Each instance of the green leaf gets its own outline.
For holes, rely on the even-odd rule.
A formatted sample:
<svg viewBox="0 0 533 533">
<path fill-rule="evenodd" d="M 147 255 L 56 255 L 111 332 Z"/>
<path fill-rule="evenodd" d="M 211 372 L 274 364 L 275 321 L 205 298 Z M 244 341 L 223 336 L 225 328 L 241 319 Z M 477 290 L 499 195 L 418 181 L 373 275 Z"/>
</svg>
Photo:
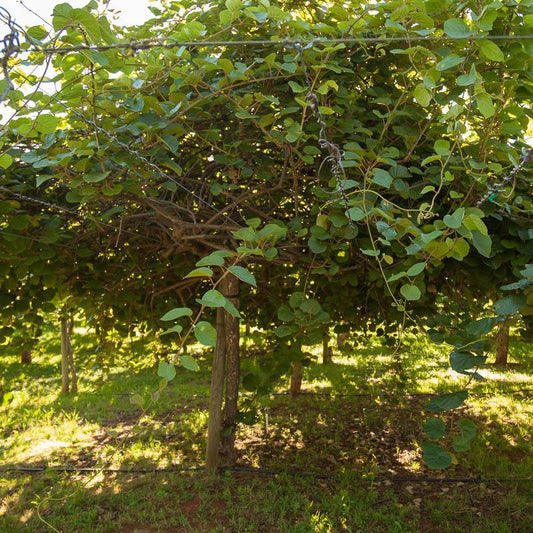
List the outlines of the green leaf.
<svg viewBox="0 0 533 533">
<path fill-rule="evenodd" d="M 363 210 L 359 207 L 358 206 L 354 206 L 347 210 L 346 215 L 352 220 L 350 221 L 356 222 L 363 219 L 366 215 Z"/>
<path fill-rule="evenodd" d="M 426 267 L 426 263 L 424 262 L 420 262 L 411 266 L 406 272 L 407 276 L 413 277 L 418 275 L 422 272 L 423 272 Z"/>
<path fill-rule="evenodd" d="M 469 86 L 475 83 L 477 78 L 477 74 L 474 63 L 472 65 L 469 74 L 463 74 L 457 77 L 456 82 L 457 86 Z"/>
<path fill-rule="evenodd" d="M 457 371 L 456 372 L 464 374 L 468 370 L 481 365 L 485 363 L 487 358 L 483 356 L 478 356 L 473 354 L 469 352 L 457 351 L 452 351 L 450 355 L 450 364 L 453 370 Z"/>
<path fill-rule="evenodd" d="M 313 253 L 318 254 L 322 253 L 327 250 L 327 244 L 321 241 L 320 241 L 315 237 L 311 237 L 308 241 L 309 248 L 310 248 Z"/>
<path fill-rule="evenodd" d="M 274 333 L 277 337 L 282 338 L 291 335 L 296 332 L 298 328 L 295 326 L 290 326 L 284 325 L 278 327 L 274 329 Z"/>
<path fill-rule="evenodd" d="M 232 302 L 228 299 L 225 300 L 224 308 L 227 312 L 236 318 L 240 320 L 241 316 L 238 310 Z"/>
<path fill-rule="evenodd" d="M 373 174 L 372 181 L 376 184 L 381 186 L 385 188 L 389 188 L 392 183 L 393 179 L 389 172 L 383 169 L 374 169 Z"/>
<path fill-rule="evenodd" d="M 434 149 L 437 154 L 441 156 L 448 156 L 450 153 L 450 142 L 446 140 L 440 139 L 441 140 L 437 140 L 434 144 Z"/>
<path fill-rule="evenodd" d="M 13 159 L 9 154 L 5 153 L 0 156 L 0 167 L 6 169 L 13 163 Z"/>
<path fill-rule="evenodd" d="M 511 315 L 527 306 L 527 302 L 525 294 L 521 293 L 504 297 L 496 301 L 494 305 L 494 309 L 495 313 L 501 316 L 506 316 Z"/>
<path fill-rule="evenodd" d="M 452 215 L 445 215 L 443 219 L 444 224 L 448 227 L 452 229 L 458 229 L 461 227 L 462 223 L 465 213 L 465 208 L 460 208 L 456 209 Z"/>
<path fill-rule="evenodd" d="M 301 93 L 306 91 L 307 89 L 296 82 L 292 81 L 289 81 L 288 83 L 292 90 L 296 93 Z"/>
<path fill-rule="evenodd" d="M 144 400 L 142 396 L 139 394 L 135 394 L 130 397 L 130 403 L 134 405 L 136 405 L 142 408 L 144 404 Z"/>
<path fill-rule="evenodd" d="M 444 26 L 444 32 L 449 36 L 453 38 L 464 38 L 473 34 L 469 29 L 465 22 L 461 19 L 456 18 L 454 19 L 450 19 L 445 21 Z"/>
<path fill-rule="evenodd" d="M 469 439 L 473 439 L 477 435 L 477 430 L 476 426 L 472 420 L 463 418 L 457 421 L 457 424 L 461 430 L 464 437 Z"/>
<path fill-rule="evenodd" d="M 400 292 L 405 299 L 411 301 L 415 301 L 421 298 L 421 292 L 419 288 L 413 285 L 405 284 L 400 288 Z"/>
<path fill-rule="evenodd" d="M 485 257 L 489 258 L 491 254 L 492 242 L 491 237 L 484 235 L 478 231 L 474 230 L 472 233 L 472 243 L 479 253 Z"/>
<path fill-rule="evenodd" d="M 480 337 L 484 336 L 489 333 L 497 322 L 494 317 L 487 317 L 470 322 L 465 328 L 466 333 L 471 336 L 476 337 Z"/>
<path fill-rule="evenodd" d="M 186 369 L 191 371 L 196 372 L 200 370 L 199 366 L 193 357 L 187 354 L 184 354 L 180 356 L 181 367 L 182 366 Z"/>
<path fill-rule="evenodd" d="M 465 57 L 460 57 L 454 54 L 451 54 L 447 56 L 436 65 L 435 69 L 440 72 L 450 69 L 460 64 L 464 61 Z"/>
<path fill-rule="evenodd" d="M 277 316 L 279 320 L 281 320 L 285 322 L 289 322 L 293 320 L 294 318 L 294 313 L 287 305 L 284 305 L 280 306 L 277 312 Z"/>
<path fill-rule="evenodd" d="M 88 10 L 80 8 L 72 9 L 70 16 L 74 22 L 79 23 L 83 28 L 93 43 L 97 43 L 102 40 L 102 35 L 100 29 L 99 23 L 95 16 L 91 14 Z"/>
<path fill-rule="evenodd" d="M 490 118 L 494 114 L 495 110 L 491 97 L 486 93 L 481 93 L 476 96 L 476 103 L 478 109 L 485 118 Z"/>
<path fill-rule="evenodd" d="M 53 115 L 47 114 L 40 114 L 35 121 L 35 128 L 40 132 L 45 134 L 54 133 L 56 130 L 60 120 Z"/>
<path fill-rule="evenodd" d="M 254 240 L 256 236 L 256 232 L 252 228 L 248 227 L 245 227 L 233 232 L 232 233 L 235 238 L 239 240 L 250 242 Z"/>
<path fill-rule="evenodd" d="M 461 406 L 468 397 L 468 391 L 458 391 L 458 392 L 443 394 L 437 396 L 430 401 L 426 407 L 429 412 L 434 412 L 436 413 L 455 409 Z"/>
<path fill-rule="evenodd" d="M 413 95 L 416 101 L 423 107 L 428 107 L 430 103 L 431 99 L 431 95 L 425 87 L 423 83 L 418 83 L 420 84 L 416 85 L 413 91 Z"/>
<path fill-rule="evenodd" d="M 321 311 L 321 307 L 319 302 L 315 299 L 308 299 L 310 300 L 305 300 L 300 306 L 300 308 L 303 312 L 308 313 L 314 315 L 318 314 Z"/>
<path fill-rule="evenodd" d="M 446 431 L 446 427 L 445 423 L 442 419 L 438 418 L 431 418 L 426 422 L 424 426 L 424 430 L 427 436 L 432 439 L 440 439 L 445 435 Z"/>
<path fill-rule="evenodd" d="M 457 424 L 461 431 L 461 435 L 456 437 L 453 442 L 453 446 L 455 451 L 460 452 L 464 452 L 470 449 L 471 442 L 477 433 L 477 429 L 474 423 L 469 419 L 463 419 L 458 420 Z"/>
<path fill-rule="evenodd" d="M 194 331 L 196 339 L 204 346 L 213 347 L 216 345 L 217 335 L 215 328 L 209 323 L 205 321 L 199 321 L 195 326 Z"/>
<path fill-rule="evenodd" d="M 184 278 L 184 279 L 188 278 L 201 277 L 212 277 L 214 273 L 212 269 L 208 267 L 200 267 L 193 270 L 187 274 Z"/>
<path fill-rule="evenodd" d="M 257 283 L 255 278 L 253 274 L 249 270 L 245 268 L 240 266 L 235 265 L 228 268 L 229 271 L 235 276 L 242 281 L 255 287 L 257 287 Z"/>
<path fill-rule="evenodd" d="M 231 11 L 236 11 L 240 10 L 243 6 L 243 4 L 242 0 L 226 0 L 225 2 L 225 6 Z"/>
<path fill-rule="evenodd" d="M 499 47 L 496 44 L 489 40 L 482 40 L 475 42 L 479 48 L 481 53 L 486 59 L 497 62 L 502 62 L 505 58 L 503 53 Z"/>
<path fill-rule="evenodd" d="M 97 183 L 102 181 L 110 174 L 110 170 L 105 172 L 93 173 L 88 173 L 83 175 L 83 179 L 85 182 L 92 183 Z"/>
<path fill-rule="evenodd" d="M 183 327 L 179 325 L 175 325 L 161 333 L 160 336 L 165 335 L 172 333 L 181 333 L 183 329 Z"/>
<path fill-rule="evenodd" d="M 172 381 L 176 376 L 176 370 L 174 364 L 165 362 L 166 361 L 160 361 L 158 367 L 157 375 L 168 381 Z"/>
<path fill-rule="evenodd" d="M 423 459 L 424 461 L 430 469 L 444 469 L 451 465 L 453 458 L 453 456 L 443 448 L 440 444 L 432 442 L 427 442 L 422 444 L 421 448 L 423 453 Z"/>
<path fill-rule="evenodd" d="M 224 259 L 229 256 L 233 255 L 233 253 L 228 251 L 222 250 L 218 250 L 199 260 L 196 264 L 197 267 L 206 266 L 224 266 Z"/>
<path fill-rule="evenodd" d="M 200 304 L 205 306 L 214 308 L 223 307 L 226 305 L 226 299 L 218 290 L 214 289 L 210 289 L 203 295 L 201 299 L 197 300 Z"/>
<path fill-rule="evenodd" d="M 191 316 L 193 311 L 189 308 L 185 308 L 181 307 L 183 308 L 175 308 L 169 311 L 164 315 L 162 316 L 160 320 L 165 321 L 170 321 L 175 320 L 183 316 Z"/>
</svg>

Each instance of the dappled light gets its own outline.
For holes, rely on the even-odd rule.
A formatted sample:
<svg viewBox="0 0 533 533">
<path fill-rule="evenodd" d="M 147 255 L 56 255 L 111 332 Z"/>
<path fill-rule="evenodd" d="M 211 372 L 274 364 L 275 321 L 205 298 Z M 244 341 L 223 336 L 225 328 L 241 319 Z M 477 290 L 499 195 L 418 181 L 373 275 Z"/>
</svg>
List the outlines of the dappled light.
<svg viewBox="0 0 533 533">
<path fill-rule="evenodd" d="M 128 3 L 126 17 L 117 14 L 117 1 L 45 0 L 0 7 L 0 533 L 368 533 L 533 532 L 533 2 L 529 0 L 397 0 L 386 2 L 263 0 L 154 0 Z"/>
</svg>

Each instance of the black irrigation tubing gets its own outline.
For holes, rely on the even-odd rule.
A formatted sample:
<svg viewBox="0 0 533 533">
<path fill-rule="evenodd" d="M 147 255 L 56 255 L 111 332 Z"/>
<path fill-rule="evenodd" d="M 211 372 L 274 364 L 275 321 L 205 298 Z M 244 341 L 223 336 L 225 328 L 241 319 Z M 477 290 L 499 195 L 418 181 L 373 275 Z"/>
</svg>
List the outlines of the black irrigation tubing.
<svg viewBox="0 0 533 533">
<path fill-rule="evenodd" d="M 304 396 L 327 396 L 350 397 L 367 397 L 371 398 L 388 397 L 397 397 L 401 398 L 414 397 L 429 397 L 452 393 L 457 391 L 439 392 L 414 392 L 398 393 L 394 392 L 372 393 L 351 393 L 321 392 L 310 391 L 308 392 L 303 391 L 298 394 Z M 484 392 L 469 391 L 469 396 L 494 396 L 498 394 L 518 394 L 528 392 L 533 392 L 533 389 L 527 388 L 529 389 L 518 389 L 506 391 L 504 390 L 499 390 Z M 289 392 L 280 392 L 276 393 L 271 393 L 272 396 L 286 396 L 290 394 Z"/>
<path fill-rule="evenodd" d="M 1 469 L 0 473 L 7 473 L 36 474 L 49 472 L 62 473 L 90 473 L 94 472 L 109 473 L 142 474 L 174 473 L 205 472 L 205 467 L 201 466 L 190 467 L 146 468 L 109 468 L 87 467 L 73 467 L 63 466 L 49 467 L 45 466 L 39 467 L 9 466 Z M 456 484 L 467 483 L 473 483 L 478 484 L 493 483 L 533 482 L 533 477 L 436 477 L 379 476 L 365 476 L 357 475 L 357 480 L 361 482 L 432 483 Z M 228 467 L 219 467 L 219 472 L 226 472 L 252 474 L 266 476 L 288 476 L 292 477 L 330 480 L 337 479 L 342 476 L 354 474 L 348 471 L 336 473 L 326 474 L 315 472 L 300 472 L 289 470 L 283 470 L 241 466 L 232 466 Z"/>
<path fill-rule="evenodd" d="M 439 392 L 408 392 L 399 394 L 394 392 L 372 393 L 344 393 L 328 392 L 302 391 L 296 396 L 323 396 L 346 397 L 365 397 L 369 398 L 392 397 L 406 398 L 415 397 L 429 397 L 452 393 L 457 391 Z M 512 394 L 533 393 L 533 388 L 527 388 L 525 389 L 482 391 L 478 392 L 474 391 L 469 391 L 469 396 L 495 396 L 499 394 Z M 110 394 L 116 396 L 131 396 L 138 393 L 134 392 L 116 392 Z M 267 395 L 272 396 L 289 396 L 290 392 L 274 392 Z M 186 399 L 198 399 L 209 398 L 209 395 L 194 395 Z M 101 392 L 88 392 L 88 394 L 97 395 L 107 395 L 107 393 Z"/>
<path fill-rule="evenodd" d="M 399 394 L 394 392 L 374 393 L 344 393 L 328 392 L 302 391 L 296 396 L 324 396 L 347 397 L 367 397 L 371 398 L 388 397 L 424 397 L 437 396 L 443 394 L 452 393 L 456 391 L 440 392 L 408 392 Z M 524 389 L 515 389 L 507 391 L 506 390 L 482 391 L 479 392 L 473 391 L 468 392 L 470 396 L 495 396 L 499 394 L 517 394 L 533 392 L 533 388 L 528 388 Z M 111 396 L 131 396 L 138 393 L 134 392 L 113 392 Z M 208 394 L 196 394 L 187 398 L 188 400 L 209 398 Z M 276 392 L 270 393 L 265 396 L 290 396 L 289 392 L 286 391 L 282 392 Z M 96 395 L 108 395 L 108 393 L 102 392 L 93 392 L 87 391 L 87 394 Z M 245 398 L 248 396 L 243 394 Z"/>
</svg>

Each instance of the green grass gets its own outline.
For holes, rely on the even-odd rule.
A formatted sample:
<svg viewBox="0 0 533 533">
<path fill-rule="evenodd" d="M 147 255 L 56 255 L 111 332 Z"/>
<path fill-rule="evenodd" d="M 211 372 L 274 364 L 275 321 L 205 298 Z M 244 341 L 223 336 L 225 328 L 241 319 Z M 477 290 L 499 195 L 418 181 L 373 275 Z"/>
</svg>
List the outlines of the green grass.
<svg viewBox="0 0 533 533">
<path fill-rule="evenodd" d="M 513 365 L 506 371 L 489 365 L 482 372 L 491 378 L 472 387 L 475 393 L 491 392 L 489 396 L 471 395 L 465 408 L 444 417 L 451 428 L 458 417 L 467 416 L 475 421 L 479 432 L 469 453 L 456 454 L 458 462 L 444 473 L 427 470 L 420 456 L 427 397 L 404 395 L 408 392 L 452 391 L 464 384 L 464 378 L 449 370 L 445 349 L 411 337 L 401 353 L 402 373 L 399 377 L 396 357 L 374 337 L 346 353 L 335 352 L 335 365 L 313 364 L 305 368 L 304 391 L 329 394 L 301 396 L 295 400 L 283 395 L 265 396 L 254 403 L 258 423 L 239 428 L 237 444 L 239 464 L 293 472 L 336 474 L 332 479 L 227 472 L 216 480 L 198 472 L 60 474 L 49 470 L 39 474 L 5 473 L 0 476 L 0 532 L 52 532 L 37 516 L 37 502 L 41 501 L 41 516 L 61 532 L 368 532 L 451 532 L 455 531 L 496 532 L 533 531 L 533 481 L 497 483 L 456 484 L 374 481 L 375 476 L 420 478 L 429 477 L 533 477 L 532 406 L 531 393 L 512 394 L 508 392 L 533 387 L 533 362 L 530 345 L 513 343 L 511 350 Z M 3 390 L 6 400 L 0 410 L 0 465 L 50 466 L 185 467 L 203 464 L 209 382 L 209 356 L 199 353 L 200 373 L 181 371 L 139 422 L 139 407 L 129 402 L 133 392 L 147 398 L 158 388 L 154 346 L 138 347 L 138 354 L 128 355 L 134 347 L 128 345 L 111 370 L 95 366 L 95 342 L 91 335 L 78 329 L 73 342 L 79 363 L 80 389 L 77 395 L 60 396 L 58 342 L 49 335 L 43 341 L 32 365 L 21 365 L 16 354 L 3 353 Z M 256 359 L 243 355 L 243 373 L 256 366 Z M 277 387 L 277 393 L 287 390 L 286 378 Z M 265 431 L 265 412 L 269 419 L 269 431 Z"/>
</svg>

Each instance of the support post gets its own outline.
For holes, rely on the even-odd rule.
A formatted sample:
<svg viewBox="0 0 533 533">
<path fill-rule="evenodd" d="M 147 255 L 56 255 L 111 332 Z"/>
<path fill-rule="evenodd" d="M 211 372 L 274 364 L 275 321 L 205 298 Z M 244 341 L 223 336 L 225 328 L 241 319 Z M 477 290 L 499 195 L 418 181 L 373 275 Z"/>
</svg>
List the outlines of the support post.
<svg viewBox="0 0 533 533">
<path fill-rule="evenodd" d="M 234 464 L 236 457 L 235 445 L 236 418 L 238 411 L 238 399 L 240 376 L 240 338 L 239 319 L 225 312 L 226 354 L 226 380 L 225 401 L 222 416 L 222 432 L 220 453 L 223 461 L 229 464 Z M 228 273 L 221 283 L 221 293 L 239 310 L 239 299 L 240 279 Z"/>
<path fill-rule="evenodd" d="M 225 312 L 223 308 L 218 308 L 216 314 L 216 324 L 217 338 L 216 345 L 214 349 L 212 366 L 209 409 L 206 461 L 206 469 L 208 473 L 214 474 L 219 466 L 219 456 L 221 433 L 222 407 L 225 366 Z"/>
<path fill-rule="evenodd" d="M 66 309 L 63 309 L 61 313 L 61 379 L 62 385 L 61 390 L 63 394 L 67 394 L 70 389 L 69 366 L 70 366 L 69 357 L 70 342 L 68 317 Z"/>
<path fill-rule="evenodd" d="M 510 324 L 508 318 L 505 321 L 499 324 L 496 339 L 496 355 L 495 364 L 504 366 L 508 364 L 509 340 L 509 336 Z"/>
</svg>

